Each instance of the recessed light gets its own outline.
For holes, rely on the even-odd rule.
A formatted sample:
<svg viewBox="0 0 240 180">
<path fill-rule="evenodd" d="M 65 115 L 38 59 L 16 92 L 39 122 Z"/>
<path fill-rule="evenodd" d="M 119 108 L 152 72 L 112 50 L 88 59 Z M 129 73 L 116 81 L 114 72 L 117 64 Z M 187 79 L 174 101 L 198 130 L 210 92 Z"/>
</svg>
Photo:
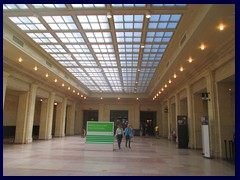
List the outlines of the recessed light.
<svg viewBox="0 0 240 180">
<path fill-rule="evenodd" d="M 34 69 L 36 72 L 38 70 L 37 66 L 35 66 Z"/>
<path fill-rule="evenodd" d="M 164 87 L 167 88 L 167 84 L 166 83 Z"/>
<path fill-rule="evenodd" d="M 180 70 L 182 72 L 184 70 L 182 66 L 181 65 Z"/>
<path fill-rule="evenodd" d="M 22 58 L 21 57 L 17 60 L 20 62 L 22 62 Z"/>
<path fill-rule="evenodd" d="M 64 85 L 66 84 L 62 83 L 62 87 L 66 86 Z"/>
<path fill-rule="evenodd" d="M 175 78 L 178 76 L 175 74 L 172 76 Z"/>
<path fill-rule="evenodd" d="M 78 91 L 77 95 L 81 94 L 79 93 Z"/>
<path fill-rule="evenodd" d="M 54 82 L 57 82 L 57 79 L 55 79 Z"/>
<path fill-rule="evenodd" d="M 225 25 L 221 23 L 218 27 L 219 30 L 222 31 L 224 30 L 225 26 Z"/>
<path fill-rule="evenodd" d="M 73 90 L 73 93 L 75 93 L 75 90 Z"/>
<path fill-rule="evenodd" d="M 206 46 L 203 44 L 201 44 L 200 47 L 201 50 L 205 50 Z"/>
<path fill-rule="evenodd" d="M 188 61 L 190 64 L 193 60 L 191 57 L 189 57 Z"/>
<path fill-rule="evenodd" d="M 139 100 L 139 98 L 136 98 L 136 100 Z"/>
<path fill-rule="evenodd" d="M 69 90 L 72 88 L 68 87 L 68 91 Z"/>
<path fill-rule="evenodd" d="M 171 79 L 167 82 L 170 84 L 172 83 Z"/>
</svg>

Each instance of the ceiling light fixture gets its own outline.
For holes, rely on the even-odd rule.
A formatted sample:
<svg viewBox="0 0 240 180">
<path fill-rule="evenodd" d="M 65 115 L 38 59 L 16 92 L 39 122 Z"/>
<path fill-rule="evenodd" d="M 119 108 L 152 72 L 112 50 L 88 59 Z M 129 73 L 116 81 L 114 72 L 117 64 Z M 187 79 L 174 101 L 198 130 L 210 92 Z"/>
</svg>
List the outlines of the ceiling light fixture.
<svg viewBox="0 0 240 180">
<path fill-rule="evenodd" d="M 166 83 L 164 87 L 167 88 L 167 84 Z"/>
<path fill-rule="evenodd" d="M 72 88 L 68 87 L 68 91 L 69 90 Z"/>
<path fill-rule="evenodd" d="M 181 65 L 180 70 L 182 72 L 184 70 L 182 66 Z"/>
<path fill-rule="evenodd" d="M 191 57 L 189 57 L 188 61 L 190 64 L 193 60 Z"/>
<path fill-rule="evenodd" d="M 73 93 L 75 93 L 75 90 L 73 90 Z"/>
<path fill-rule="evenodd" d="M 79 92 L 76 94 L 79 95 Z"/>
<path fill-rule="evenodd" d="M 17 60 L 20 62 L 22 62 L 22 58 L 21 57 Z"/>
<path fill-rule="evenodd" d="M 218 27 L 219 30 L 222 31 L 224 30 L 225 26 L 221 23 Z"/>
<path fill-rule="evenodd" d="M 150 12 L 147 12 L 145 17 L 149 19 L 151 16 Z"/>
<path fill-rule="evenodd" d="M 66 86 L 64 85 L 66 84 L 62 83 L 62 87 Z"/>
<path fill-rule="evenodd" d="M 45 76 L 48 77 L 49 76 L 47 72 Z"/>
<path fill-rule="evenodd" d="M 57 79 L 55 79 L 54 81 L 56 84 L 57 80 Z"/>
<path fill-rule="evenodd" d="M 170 85 L 172 83 L 171 79 L 168 81 Z"/>
<path fill-rule="evenodd" d="M 38 70 L 37 66 L 35 66 L 34 69 L 36 72 Z"/>
<path fill-rule="evenodd" d="M 108 19 L 112 18 L 111 12 L 107 12 L 107 18 L 110 18 Z"/>
<path fill-rule="evenodd" d="M 203 50 L 207 47 L 203 44 L 201 44 L 200 49 Z"/>
<path fill-rule="evenodd" d="M 176 73 L 172 76 L 175 78 L 177 77 Z"/>
</svg>

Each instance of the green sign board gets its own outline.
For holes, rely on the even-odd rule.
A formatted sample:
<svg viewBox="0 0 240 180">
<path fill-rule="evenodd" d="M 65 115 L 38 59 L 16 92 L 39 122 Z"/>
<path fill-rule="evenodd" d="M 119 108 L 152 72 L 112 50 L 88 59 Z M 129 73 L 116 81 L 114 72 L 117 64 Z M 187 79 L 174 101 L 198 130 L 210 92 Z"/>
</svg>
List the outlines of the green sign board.
<svg viewBox="0 0 240 180">
<path fill-rule="evenodd" d="M 86 143 L 99 144 L 113 144 L 114 140 L 114 123 L 112 122 L 94 122 L 88 121 L 87 124 L 87 130 Z"/>
</svg>

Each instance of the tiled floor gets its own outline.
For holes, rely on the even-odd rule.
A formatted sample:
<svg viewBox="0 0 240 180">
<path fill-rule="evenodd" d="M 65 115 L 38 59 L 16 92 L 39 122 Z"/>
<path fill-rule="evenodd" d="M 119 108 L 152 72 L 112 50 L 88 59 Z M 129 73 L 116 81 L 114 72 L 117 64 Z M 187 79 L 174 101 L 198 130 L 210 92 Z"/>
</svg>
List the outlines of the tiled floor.
<svg viewBox="0 0 240 180">
<path fill-rule="evenodd" d="M 235 176 L 235 166 L 222 160 L 214 159 L 209 159 L 203 158 L 200 151 L 188 149 L 178 149 L 174 143 L 165 139 L 162 139 L 134 137 L 131 149 L 124 147 L 125 139 L 122 143 L 122 149 L 117 149 L 117 142 L 114 143 L 114 151 L 88 151 L 84 150 L 84 143 L 85 139 L 78 136 L 70 136 L 72 137 L 56 138 L 47 141 L 37 140 L 30 144 L 4 144 L 3 151 L 3 175 L 6 176 L 86 176 Z"/>
</svg>

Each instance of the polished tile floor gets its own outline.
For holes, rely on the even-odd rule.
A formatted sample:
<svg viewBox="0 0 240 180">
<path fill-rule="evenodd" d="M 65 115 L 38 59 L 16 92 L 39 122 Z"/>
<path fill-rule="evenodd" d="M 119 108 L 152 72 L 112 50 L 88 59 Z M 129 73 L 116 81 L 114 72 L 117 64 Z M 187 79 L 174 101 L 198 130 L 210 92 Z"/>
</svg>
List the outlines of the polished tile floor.
<svg viewBox="0 0 240 180">
<path fill-rule="evenodd" d="M 134 137 L 133 140 L 131 149 L 124 147 L 125 139 L 122 143 L 122 149 L 117 149 L 117 142 L 114 143 L 114 151 L 88 151 L 84 150 L 84 143 L 85 139 L 78 136 L 69 136 L 71 137 L 57 138 L 48 141 L 36 140 L 30 144 L 3 144 L 3 175 L 6 176 L 235 176 L 235 166 L 222 160 L 216 159 L 207 159 L 202 157 L 201 151 L 188 149 L 178 149 L 174 143 L 165 139 L 156 139 L 152 137 Z"/>
</svg>

